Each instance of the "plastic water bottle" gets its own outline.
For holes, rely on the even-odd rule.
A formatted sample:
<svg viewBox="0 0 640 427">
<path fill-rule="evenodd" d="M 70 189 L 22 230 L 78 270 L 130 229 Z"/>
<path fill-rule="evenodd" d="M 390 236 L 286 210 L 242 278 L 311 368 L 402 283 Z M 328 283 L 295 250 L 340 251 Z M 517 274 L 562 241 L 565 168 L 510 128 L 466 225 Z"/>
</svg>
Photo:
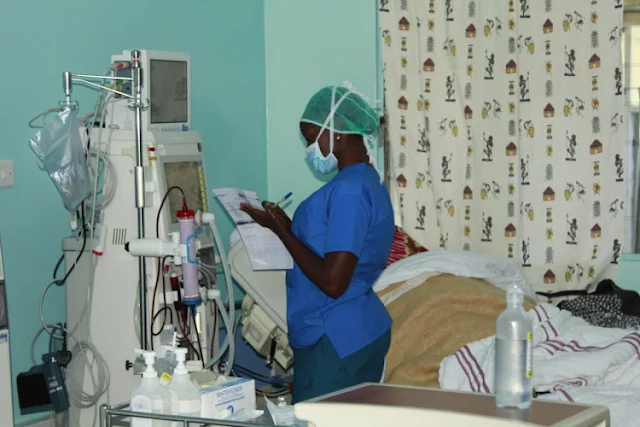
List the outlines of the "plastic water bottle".
<svg viewBox="0 0 640 427">
<path fill-rule="evenodd" d="M 533 339 L 533 324 L 523 308 L 524 294 L 518 286 L 513 286 L 507 292 L 507 308 L 498 318 L 496 324 L 495 355 L 495 384 L 496 406 L 502 408 L 507 407 L 525 409 L 531 405 L 533 397 L 532 377 L 533 373 L 532 361 Z"/>
</svg>

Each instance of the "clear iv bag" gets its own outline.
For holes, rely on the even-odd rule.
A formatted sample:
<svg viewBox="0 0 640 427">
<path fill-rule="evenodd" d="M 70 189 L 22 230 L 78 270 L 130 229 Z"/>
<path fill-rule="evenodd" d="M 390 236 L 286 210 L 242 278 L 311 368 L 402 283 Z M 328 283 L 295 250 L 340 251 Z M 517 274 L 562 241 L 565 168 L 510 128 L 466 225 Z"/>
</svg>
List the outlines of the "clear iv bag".
<svg viewBox="0 0 640 427">
<path fill-rule="evenodd" d="M 65 208 L 70 212 L 75 212 L 83 201 L 91 195 L 91 180 L 75 110 L 66 109 L 61 111 L 30 139 L 30 146 L 42 167 L 46 171 L 62 198 Z"/>
</svg>

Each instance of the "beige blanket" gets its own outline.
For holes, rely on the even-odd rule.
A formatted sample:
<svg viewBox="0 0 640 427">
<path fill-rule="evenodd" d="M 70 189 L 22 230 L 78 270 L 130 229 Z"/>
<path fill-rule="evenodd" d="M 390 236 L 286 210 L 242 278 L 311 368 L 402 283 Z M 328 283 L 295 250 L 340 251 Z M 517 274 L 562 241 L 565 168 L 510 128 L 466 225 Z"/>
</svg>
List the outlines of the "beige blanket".
<svg viewBox="0 0 640 427">
<path fill-rule="evenodd" d="M 441 360 L 454 353 L 467 343 L 494 335 L 496 319 L 505 308 L 505 292 L 483 280 L 443 274 L 426 279 L 422 284 L 404 294 L 390 303 L 387 307 L 393 319 L 391 346 L 388 355 L 385 382 L 392 384 L 438 388 L 438 373 Z M 407 284 L 402 282 L 387 288 L 379 293 L 381 297 Z M 526 311 L 534 307 L 535 302 L 527 297 L 525 304 Z"/>
</svg>

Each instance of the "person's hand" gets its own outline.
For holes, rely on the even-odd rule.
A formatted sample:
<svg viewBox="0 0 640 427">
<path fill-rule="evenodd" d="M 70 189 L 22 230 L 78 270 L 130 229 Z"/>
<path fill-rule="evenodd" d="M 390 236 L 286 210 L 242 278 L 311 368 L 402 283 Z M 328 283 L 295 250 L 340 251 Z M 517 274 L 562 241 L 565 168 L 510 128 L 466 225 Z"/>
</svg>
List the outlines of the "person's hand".
<svg viewBox="0 0 640 427">
<path fill-rule="evenodd" d="M 272 203 L 266 201 L 262 203 L 264 210 L 261 210 L 248 204 L 241 204 L 240 209 L 247 214 L 257 223 L 262 226 L 271 230 L 278 235 L 291 230 L 291 221 L 283 210 Z"/>
<path fill-rule="evenodd" d="M 264 201 L 262 205 L 266 212 L 270 214 L 275 222 L 275 229 L 272 229 L 276 234 L 281 235 L 281 233 L 289 232 L 291 229 L 291 220 L 285 212 L 278 206 L 271 202 Z"/>
<path fill-rule="evenodd" d="M 265 210 L 261 210 L 249 204 L 241 203 L 240 206 L 240 210 L 244 212 L 250 216 L 254 221 L 263 227 L 273 229 L 275 222 L 271 215 L 266 212 Z"/>
</svg>

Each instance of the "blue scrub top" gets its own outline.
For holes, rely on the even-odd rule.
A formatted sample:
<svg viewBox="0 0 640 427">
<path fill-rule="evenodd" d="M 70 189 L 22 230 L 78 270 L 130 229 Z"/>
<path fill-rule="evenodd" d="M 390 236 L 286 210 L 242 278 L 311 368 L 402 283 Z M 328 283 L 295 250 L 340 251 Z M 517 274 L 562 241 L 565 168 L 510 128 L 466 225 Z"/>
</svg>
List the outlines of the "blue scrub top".
<svg viewBox="0 0 640 427">
<path fill-rule="evenodd" d="M 342 251 L 351 252 L 359 258 L 347 292 L 336 299 L 329 297 L 310 281 L 297 265 L 286 273 L 287 297 L 287 314 L 289 341 L 293 348 L 303 348 L 315 345 L 325 333 L 342 359 L 351 355 L 374 341 L 391 328 L 392 320 L 383 304 L 371 288 L 385 267 L 395 232 L 393 209 L 388 192 L 375 169 L 362 162 L 343 169 L 329 182 L 300 204 L 292 220 L 292 230 L 295 236 L 320 257 L 324 257 L 326 253 Z"/>
</svg>

